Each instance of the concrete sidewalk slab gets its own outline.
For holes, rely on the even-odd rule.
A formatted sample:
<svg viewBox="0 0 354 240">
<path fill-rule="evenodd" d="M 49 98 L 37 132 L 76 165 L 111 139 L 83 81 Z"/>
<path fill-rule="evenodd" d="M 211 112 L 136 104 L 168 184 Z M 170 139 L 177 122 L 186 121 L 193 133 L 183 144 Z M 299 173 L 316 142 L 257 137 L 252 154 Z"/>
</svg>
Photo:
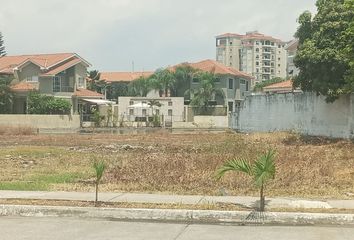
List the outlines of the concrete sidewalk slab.
<svg viewBox="0 0 354 240">
<path fill-rule="evenodd" d="M 224 223 L 243 224 L 296 225 L 354 225 L 354 214 L 331 214 L 309 213 L 264 212 L 236 211 L 191 210 L 165 209 L 132 209 L 110 208 L 76 207 L 50 206 L 6 205 L 0 205 L 0 216 L 15 216 L 38 217 L 66 217 L 87 218 L 117 220 L 172 221 L 176 221 L 192 223 Z"/>
<path fill-rule="evenodd" d="M 146 203 L 151 203 L 164 204 L 162 203 L 171 204 L 198 204 L 204 196 L 192 195 L 172 195 L 154 194 L 132 193 L 126 193 L 121 195 L 120 195 L 110 200 L 112 202 L 125 202 Z"/>
</svg>

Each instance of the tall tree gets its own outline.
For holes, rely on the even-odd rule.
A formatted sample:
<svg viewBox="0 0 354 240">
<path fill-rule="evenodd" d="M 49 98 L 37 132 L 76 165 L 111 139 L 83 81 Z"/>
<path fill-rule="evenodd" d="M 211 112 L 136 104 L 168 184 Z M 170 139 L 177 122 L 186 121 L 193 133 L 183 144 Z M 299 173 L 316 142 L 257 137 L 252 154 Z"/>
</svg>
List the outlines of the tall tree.
<svg viewBox="0 0 354 240">
<path fill-rule="evenodd" d="M 163 93 L 165 97 L 169 96 L 169 94 L 173 88 L 174 84 L 174 78 L 172 72 L 168 69 L 158 69 L 150 78 L 150 84 L 152 88 L 159 91 L 161 97 Z"/>
<path fill-rule="evenodd" d="M 185 92 L 190 88 L 190 83 L 192 82 L 193 78 L 197 71 L 197 70 L 193 68 L 187 64 L 182 64 L 178 66 L 177 66 L 174 72 L 173 73 L 174 82 L 171 90 L 171 94 L 176 97 L 184 97 Z"/>
<path fill-rule="evenodd" d="M 106 90 L 107 84 L 105 81 L 100 80 L 100 74 L 98 70 L 92 70 L 88 72 L 89 81 L 88 82 L 88 87 L 87 87 L 89 90 L 96 91 L 96 92 L 104 94 Z"/>
<path fill-rule="evenodd" d="M 128 95 L 131 96 L 135 96 L 146 97 L 149 92 L 151 89 L 150 79 L 142 76 L 141 77 L 131 82 L 128 86 Z"/>
<path fill-rule="evenodd" d="M 12 111 L 12 107 L 13 95 L 10 88 L 10 84 L 12 80 L 13 79 L 9 76 L 5 75 L 0 75 L 0 114 L 4 114 L 11 113 Z"/>
<path fill-rule="evenodd" d="M 353 64 L 353 47 L 354 31 L 349 30 L 353 28 L 354 15 L 353 0 L 317 0 L 316 4 L 318 12 L 313 18 L 311 13 L 307 11 L 300 15 L 298 21 L 300 25 L 295 35 L 299 40 L 299 44 L 297 54 L 294 61 L 296 66 L 301 70 L 294 82 L 294 87 L 300 87 L 305 91 L 312 91 L 325 96 L 327 101 L 331 102 L 335 100 L 342 94 L 351 93 L 354 89 L 354 80 L 352 68 Z"/>
<path fill-rule="evenodd" d="M 6 56 L 5 46 L 4 45 L 3 36 L 1 32 L 0 33 L 0 57 L 5 56 Z"/>
<path fill-rule="evenodd" d="M 217 96 L 224 98 L 224 93 L 221 89 L 216 86 L 216 81 L 218 77 L 216 76 L 214 72 L 198 72 L 194 77 L 195 79 L 199 81 L 199 83 L 198 88 L 188 90 L 186 95 L 190 94 L 191 98 L 191 105 L 198 108 L 202 112 L 207 112 L 207 108 L 211 106 L 210 101 L 215 100 Z"/>
</svg>

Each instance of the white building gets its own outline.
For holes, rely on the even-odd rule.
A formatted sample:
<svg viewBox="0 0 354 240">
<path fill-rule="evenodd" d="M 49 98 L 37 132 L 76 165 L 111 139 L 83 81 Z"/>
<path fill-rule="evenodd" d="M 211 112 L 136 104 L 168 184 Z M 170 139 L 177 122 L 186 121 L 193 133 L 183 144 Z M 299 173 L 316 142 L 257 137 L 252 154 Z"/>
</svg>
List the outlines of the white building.
<svg viewBox="0 0 354 240">
<path fill-rule="evenodd" d="M 287 78 L 287 56 L 285 48 L 286 43 L 283 41 L 254 31 L 252 32 L 248 32 L 244 35 L 228 33 L 220 35 L 216 37 L 216 60 L 224 65 L 229 66 L 249 74 L 255 77 L 255 80 L 253 84 L 262 81 L 271 79 L 276 77 Z"/>
<path fill-rule="evenodd" d="M 120 121 L 133 123 L 134 122 L 146 123 L 147 122 L 152 121 L 153 114 L 159 116 L 160 120 L 162 126 L 171 126 L 173 122 L 183 122 L 185 119 L 184 97 L 156 97 L 152 98 L 148 97 L 118 97 L 118 112 Z M 152 106 L 148 103 L 153 100 L 156 101 L 162 106 Z"/>
</svg>

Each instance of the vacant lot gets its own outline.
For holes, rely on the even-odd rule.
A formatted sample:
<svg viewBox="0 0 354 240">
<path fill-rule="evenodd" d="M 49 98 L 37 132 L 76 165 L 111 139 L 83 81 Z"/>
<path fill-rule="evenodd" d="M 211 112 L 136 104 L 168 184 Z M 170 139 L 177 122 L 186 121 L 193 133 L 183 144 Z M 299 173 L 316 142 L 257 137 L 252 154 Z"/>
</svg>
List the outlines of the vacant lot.
<svg viewBox="0 0 354 240">
<path fill-rule="evenodd" d="M 121 191 L 166 192 L 182 194 L 202 194 L 217 195 L 221 194 L 240 195 L 257 195 L 257 191 L 248 177 L 238 174 L 227 174 L 225 178 L 220 181 L 215 180 L 214 175 L 215 171 L 225 160 L 233 158 L 244 158 L 252 160 L 267 149 L 272 148 L 277 150 L 277 175 L 267 188 L 266 196 L 289 196 L 321 198 L 350 198 L 350 193 L 354 193 L 354 145 L 351 141 L 303 137 L 289 133 L 259 134 L 211 133 L 183 134 L 173 134 L 162 131 L 145 135 L 116 135 L 104 134 L 82 135 L 48 135 L 0 136 L 0 189 L 27 190 L 47 190 L 88 191 L 93 190 L 92 180 L 93 175 L 92 164 L 93 159 L 104 159 L 109 165 L 103 180 L 102 191 Z"/>
</svg>

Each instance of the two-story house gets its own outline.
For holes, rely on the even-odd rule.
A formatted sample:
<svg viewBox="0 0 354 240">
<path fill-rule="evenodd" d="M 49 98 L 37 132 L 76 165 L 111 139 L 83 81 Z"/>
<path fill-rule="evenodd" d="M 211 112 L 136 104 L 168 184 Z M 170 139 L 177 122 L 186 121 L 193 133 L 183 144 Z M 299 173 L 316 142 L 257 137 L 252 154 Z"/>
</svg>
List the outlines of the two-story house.
<svg viewBox="0 0 354 240">
<path fill-rule="evenodd" d="M 89 99 L 103 99 L 103 95 L 86 89 L 87 69 L 91 64 L 75 53 L 58 53 L 56 54 L 43 54 L 31 55 L 5 56 L 0 58 L 0 75 L 7 75 L 13 78 L 11 84 L 11 88 L 14 94 L 13 105 L 13 113 L 22 114 L 27 112 L 27 97 L 30 91 L 36 90 L 40 93 L 68 100 L 72 105 L 72 112 L 74 113 L 78 111 L 80 100 Z"/>
<path fill-rule="evenodd" d="M 224 98 L 216 98 L 217 104 L 220 105 L 225 105 L 228 107 L 228 111 L 234 111 L 236 106 L 248 95 L 250 94 L 251 90 L 251 82 L 254 77 L 235 69 L 231 67 L 228 67 L 216 61 L 212 60 L 206 60 L 195 63 L 187 63 L 192 67 L 199 70 L 204 71 L 212 72 L 218 76 L 216 83 L 216 87 L 220 88 L 224 94 Z M 196 81 L 192 80 L 190 88 L 195 89 L 199 87 L 199 83 L 196 78 Z"/>
</svg>

